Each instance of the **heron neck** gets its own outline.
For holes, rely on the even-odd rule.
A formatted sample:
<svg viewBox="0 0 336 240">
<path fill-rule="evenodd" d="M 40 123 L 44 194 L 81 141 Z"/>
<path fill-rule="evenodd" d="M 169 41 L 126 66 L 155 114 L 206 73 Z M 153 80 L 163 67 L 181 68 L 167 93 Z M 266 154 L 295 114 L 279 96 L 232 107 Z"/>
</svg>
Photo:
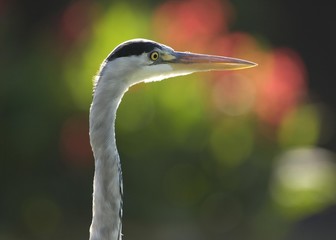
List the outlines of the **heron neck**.
<svg viewBox="0 0 336 240">
<path fill-rule="evenodd" d="M 90 140 L 95 160 L 95 168 L 93 190 L 93 217 L 90 229 L 90 240 L 121 240 L 121 234 L 122 200 L 122 176 L 120 162 L 115 139 L 115 122 L 117 109 L 122 97 L 127 90 L 127 87 L 120 84 L 124 81 L 113 81 L 112 76 L 105 76 L 100 79 L 96 87 L 90 111 Z"/>
</svg>

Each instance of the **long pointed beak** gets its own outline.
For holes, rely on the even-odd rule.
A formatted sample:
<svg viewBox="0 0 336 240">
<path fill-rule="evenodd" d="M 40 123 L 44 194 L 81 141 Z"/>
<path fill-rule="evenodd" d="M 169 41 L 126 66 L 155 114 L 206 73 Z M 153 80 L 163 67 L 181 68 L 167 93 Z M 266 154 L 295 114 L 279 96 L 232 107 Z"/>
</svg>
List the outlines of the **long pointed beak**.
<svg viewBox="0 0 336 240">
<path fill-rule="evenodd" d="M 257 66 L 257 64 L 253 62 L 236 58 L 227 57 L 211 55 L 201 54 L 186 52 L 173 52 L 170 56 L 170 54 L 163 57 L 163 61 L 164 60 L 173 64 L 170 65 L 176 70 L 186 70 L 191 72 L 195 72 L 219 70 L 235 70 L 249 68 Z"/>
</svg>

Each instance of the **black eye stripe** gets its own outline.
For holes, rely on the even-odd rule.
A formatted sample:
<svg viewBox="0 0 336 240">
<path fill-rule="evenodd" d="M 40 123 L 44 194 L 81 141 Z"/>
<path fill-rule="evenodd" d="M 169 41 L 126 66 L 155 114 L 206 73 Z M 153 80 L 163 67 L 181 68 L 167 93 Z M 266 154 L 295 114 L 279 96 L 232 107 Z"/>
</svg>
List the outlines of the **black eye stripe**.
<svg viewBox="0 0 336 240">
<path fill-rule="evenodd" d="M 140 55 L 144 53 L 148 53 L 154 50 L 155 49 L 162 49 L 161 46 L 155 43 L 151 42 L 142 41 L 138 41 L 136 42 L 131 42 L 120 45 L 112 51 L 106 60 L 111 61 L 117 58 L 121 57 L 125 57 L 134 55 L 136 56 Z"/>
</svg>

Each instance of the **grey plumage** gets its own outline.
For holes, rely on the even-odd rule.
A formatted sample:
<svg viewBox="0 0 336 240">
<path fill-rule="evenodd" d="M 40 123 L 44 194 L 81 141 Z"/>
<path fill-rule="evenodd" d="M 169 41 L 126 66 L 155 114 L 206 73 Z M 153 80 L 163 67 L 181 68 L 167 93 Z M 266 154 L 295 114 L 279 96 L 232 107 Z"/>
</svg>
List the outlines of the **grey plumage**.
<svg viewBox="0 0 336 240">
<path fill-rule="evenodd" d="M 157 81 L 171 77 L 189 74 L 195 72 L 216 70 L 241 69 L 255 66 L 256 64 L 248 61 L 237 59 L 224 57 L 178 52 L 164 45 L 149 40 L 141 39 L 136 39 L 121 44 L 112 51 L 103 63 L 95 80 L 93 99 L 90 111 L 90 142 L 94 153 L 95 163 L 93 202 L 93 217 L 90 229 L 90 240 L 121 240 L 122 201 L 123 191 L 121 165 L 116 145 L 115 132 L 115 127 L 116 111 L 123 96 L 130 86 L 140 82 Z"/>
</svg>

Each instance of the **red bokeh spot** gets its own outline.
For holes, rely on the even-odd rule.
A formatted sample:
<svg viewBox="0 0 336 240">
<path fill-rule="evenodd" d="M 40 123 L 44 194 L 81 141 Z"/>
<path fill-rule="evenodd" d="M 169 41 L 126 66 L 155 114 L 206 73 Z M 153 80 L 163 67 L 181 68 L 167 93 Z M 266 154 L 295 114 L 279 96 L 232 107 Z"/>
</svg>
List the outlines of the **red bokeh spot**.
<svg viewBox="0 0 336 240">
<path fill-rule="evenodd" d="M 175 47 L 184 47 L 188 46 L 188 49 L 194 50 L 199 48 L 206 42 L 215 35 L 219 33 L 227 32 L 228 21 L 232 14 L 232 10 L 230 6 L 226 1 L 212 0 L 189 0 L 185 1 L 167 1 L 156 10 L 153 21 L 155 33 L 164 42 Z"/>
<path fill-rule="evenodd" d="M 60 141 L 61 139 L 60 145 L 62 154 L 67 163 L 70 163 L 71 165 L 82 166 L 82 167 L 91 166 L 93 163 L 92 159 L 93 159 L 91 148 L 89 141 L 89 134 L 88 119 L 83 117 L 72 117 L 66 120 L 62 127 Z"/>
<path fill-rule="evenodd" d="M 223 34 L 212 40 L 212 44 L 209 47 L 209 52 L 216 55 L 229 56 L 239 58 L 243 58 L 248 59 L 252 62 L 254 60 L 255 56 L 254 56 L 258 50 L 257 44 L 255 39 L 250 35 L 246 33 L 242 32 L 234 32 L 232 33 Z"/>
<path fill-rule="evenodd" d="M 289 49 L 278 49 L 273 52 L 272 57 L 273 61 L 271 67 L 268 72 L 269 73 L 264 82 L 261 86 L 256 111 L 258 115 L 262 120 L 271 124 L 276 125 L 282 120 L 285 115 L 297 105 L 305 93 L 306 89 L 305 83 L 306 77 L 306 72 L 301 58 L 293 51 Z"/>
<path fill-rule="evenodd" d="M 252 110 L 262 122 L 274 127 L 279 124 L 289 111 L 296 107 L 306 92 L 306 73 L 304 65 L 301 59 L 293 50 L 287 49 L 274 50 L 261 47 L 255 38 L 246 32 L 229 32 L 228 27 L 234 15 L 234 11 L 228 1 L 210 0 L 195 0 L 177 1 L 172 0 L 164 3 L 156 10 L 153 20 L 154 29 L 157 36 L 164 42 L 178 49 L 199 52 L 205 52 L 216 55 L 228 56 L 245 59 L 259 63 L 258 67 L 242 71 L 217 72 L 212 75 L 221 82 L 209 81 L 214 89 L 213 94 L 215 106 L 224 111 L 236 108 L 241 108 L 237 113 L 243 113 Z M 249 79 L 250 83 L 243 79 Z"/>
<path fill-rule="evenodd" d="M 0 16 L 5 15 L 7 11 L 8 7 L 8 3 L 7 0 L 0 0 Z"/>
<path fill-rule="evenodd" d="M 84 0 L 75 1 L 66 8 L 61 17 L 60 24 L 60 33 L 61 41 L 65 44 L 73 43 L 78 42 L 78 40 L 82 39 L 89 35 L 91 27 L 92 20 L 97 10 L 97 5 L 91 2 Z"/>
</svg>

